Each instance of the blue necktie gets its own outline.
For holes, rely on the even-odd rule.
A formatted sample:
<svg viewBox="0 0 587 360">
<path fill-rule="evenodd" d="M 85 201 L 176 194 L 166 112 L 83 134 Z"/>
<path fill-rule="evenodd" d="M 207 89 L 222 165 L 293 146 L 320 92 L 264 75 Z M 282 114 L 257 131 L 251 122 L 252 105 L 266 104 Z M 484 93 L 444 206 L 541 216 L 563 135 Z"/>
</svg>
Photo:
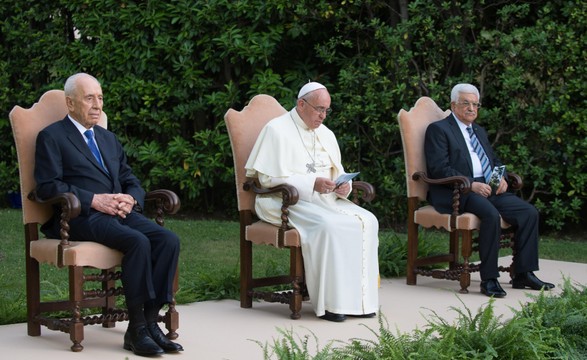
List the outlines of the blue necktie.
<svg viewBox="0 0 587 360">
<path fill-rule="evenodd" d="M 89 129 L 84 132 L 84 134 L 88 140 L 88 145 L 92 153 L 104 170 L 106 170 L 106 169 L 103 163 L 102 158 L 96 143 L 94 139 L 94 135 L 93 130 Z"/>
<path fill-rule="evenodd" d="M 489 183 L 491 175 L 491 167 L 490 162 L 483 148 L 479 142 L 476 135 L 471 127 L 466 127 L 467 130 L 471 139 L 471 143 L 473 148 L 477 154 L 481 163 L 483 174 L 485 179 L 485 183 Z"/>
</svg>

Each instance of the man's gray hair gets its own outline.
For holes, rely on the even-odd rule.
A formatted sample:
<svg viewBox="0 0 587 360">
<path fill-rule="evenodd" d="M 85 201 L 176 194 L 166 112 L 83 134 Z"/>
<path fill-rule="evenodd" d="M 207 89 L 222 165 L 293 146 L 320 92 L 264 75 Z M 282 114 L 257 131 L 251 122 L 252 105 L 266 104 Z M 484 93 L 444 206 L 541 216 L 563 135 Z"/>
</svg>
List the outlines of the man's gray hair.
<svg viewBox="0 0 587 360">
<path fill-rule="evenodd" d="M 75 74 L 70 76 L 66 81 L 64 87 L 64 92 L 66 97 L 71 96 L 75 93 L 77 85 L 77 80 L 84 77 L 88 77 L 100 84 L 100 82 L 93 76 L 89 74 L 85 73 L 77 73 Z"/>
<path fill-rule="evenodd" d="M 479 102 L 480 100 L 480 96 L 479 91 L 474 85 L 465 83 L 461 83 L 454 86 L 451 92 L 451 102 L 457 102 L 459 97 L 460 92 L 461 93 L 471 93 L 476 95 L 478 99 Z"/>
</svg>

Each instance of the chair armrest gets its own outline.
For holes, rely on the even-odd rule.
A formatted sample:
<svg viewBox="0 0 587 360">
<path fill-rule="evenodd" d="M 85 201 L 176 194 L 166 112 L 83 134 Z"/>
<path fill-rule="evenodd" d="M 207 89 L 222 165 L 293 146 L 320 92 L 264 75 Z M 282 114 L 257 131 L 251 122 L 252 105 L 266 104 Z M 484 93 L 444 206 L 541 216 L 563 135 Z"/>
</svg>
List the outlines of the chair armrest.
<svg viewBox="0 0 587 360">
<path fill-rule="evenodd" d="M 251 191 L 257 194 L 268 194 L 281 193 L 282 198 L 281 217 L 282 222 L 281 229 L 283 232 L 289 229 L 288 221 L 288 217 L 289 213 L 288 207 L 297 203 L 299 199 L 299 194 L 297 190 L 294 186 L 288 184 L 284 184 L 269 188 L 266 189 L 259 186 L 256 180 L 252 178 L 248 178 L 243 185 L 243 189 L 246 191 Z"/>
<path fill-rule="evenodd" d="M 509 186 L 510 189 L 514 191 L 518 191 L 522 189 L 523 185 L 523 182 L 522 177 L 515 173 L 508 173 L 507 175 L 507 179 Z"/>
<path fill-rule="evenodd" d="M 287 207 L 293 205 L 297 203 L 299 199 L 299 194 L 297 190 L 294 186 L 288 184 L 284 184 L 280 185 L 270 188 L 264 188 L 260 187 L 255 179 L 250 178 L 245 181 L 242 188 L 246 191 L 251 191 L 257 194 L 268 194 L 281 193 L 283 201 L 283 206 Z"/>
<path fill-rule="evenodd" d="M 145 198 L 146 203 L 150 202 L 154 202 L 155 212 L 156 210 L 155 220 L 158 225 L 164 226 L 164 214 L 176 214 L 179 210 L 181 206 L 180 200 L 174 191 L 163 189 L 158 189 L 146 193 Z"/>
<path fill-rule="evenodd" d="M 371 202 L 375 197 L 375 189 L 373 185 L 367 182 L 363 181 L 353 181 L 352 184 L 351 200 L 358 205 L 359 200 L 367 202 Z"/>
<path fill-rule="evenodd" d="M 453 185 L 452 211 L 451 218 L 451 226 L 453 229 L 456 225 L 456 218 L 459 214 L 460 200 L 460 195 L 468 193 L 471 189 L 471 182 L 468 177 L 462 176 L 453 176 L 445 178 L 437 179 L 431 179 L 427 177 L 426 173 L 421 171 L 413 174 L 412 177 L 415 181 L 421 180 L 429 184 L 448 185 Z"/>
<path fill-rule="evenodd" d="M 417 181 L 421 180 L 429 184 L 446 185 L 452 184 L 461 194 L 465 194 L 471 190 L 471 182 L 468 177 L 462 176 L 454 176 L 438 179 L 434 179 L 428 178 L 425 172 L 420 171 L 413 174 L 412 178 Z"/>
<path fill-rule="evenodd" d="M 157 205 L 161 207 L 164 212 L 168 214 L 176 214 L 179 210 L 181 206 L 181 202 L 176 193 L 170 190 L 164 189 L 158 189 L 146 193 L 145 198 L 145 202 L 153 201 L 157 202 Z"/>
<path fill-rule="evenodd" d="M 60 235 L 61 239 L 60 248 L 60 253 L 65 247 L 69 246 L 69 221 L 72 219 L 77 217 L 81 212 L 81 205 L 77 196 L 70 192 L 57 194 L 53 197 L 46 199 L 42 199 L 37 195 L 36 191 L 32 191 L 26 196 L 30 200 L 40 204 L 51 205 L 59 207 L 61 211 L 60 220 Z"/>
<path fill-rule="evenodd" d="M 46 199 L 42 199 L 36 195 L 36 191 L 32 191 L 28 194 L 27 198 L 32 201 L 42 204 L 53 205 L 57 205 L 61 208 L 62 214 L 62 219 L 65 215 L 68 221 L 76 217 L 81 213 L 81 205 L 77 196 L 70 192 L 64 193 L 59 193 L 53 197 Z"/>
</svg>

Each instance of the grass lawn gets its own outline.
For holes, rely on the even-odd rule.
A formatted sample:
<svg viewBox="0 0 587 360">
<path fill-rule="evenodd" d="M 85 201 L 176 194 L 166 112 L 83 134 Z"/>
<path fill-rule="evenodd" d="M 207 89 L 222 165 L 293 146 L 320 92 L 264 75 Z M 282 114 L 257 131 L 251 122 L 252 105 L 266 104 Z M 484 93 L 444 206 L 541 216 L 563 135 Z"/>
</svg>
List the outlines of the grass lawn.
<svg viewBox="0 0 587 360">
<path fill-rule="evenodd" d="M 165 225 L 180 236 L 181 241 L 179 290 L 176 297 L 179 304 L 206 300 L 228 298 L 238 299 L 239 289 L 239 224 L 235 221 L 168 219 Z M 26 312 L 24 255 L 24 240 L 21 211 L 13 209 L 0 209 L 0 223 L 3 229 L 0 233 L 0 318 L 0 324 L 6 324 L 26 321 Z M 380 235 L 380 265 L 382 277 L 405 275 L 405 250 L 406 234 L 383 230 Z M 587 263 L 587 239 L 568 239 L 549 237 L 543 237 L 540 246 L 541 258 L 577 262 Z M 289 264 L 289 252 L 276 250 L 268 246 L 257 246 L 254 253 L 256 264 L 262 264 L 254 269 L 255 274 L 271 275 L 287 271 Z M 48 299 L 63 297 L 67 290 L 67 272 L 51 266 L 41 266 L 43 297 Z M 425 246 L 446 246 L 446 237 L 439 238 L 438 232 L 432 231 L 424 235 Z"/>
</svg>

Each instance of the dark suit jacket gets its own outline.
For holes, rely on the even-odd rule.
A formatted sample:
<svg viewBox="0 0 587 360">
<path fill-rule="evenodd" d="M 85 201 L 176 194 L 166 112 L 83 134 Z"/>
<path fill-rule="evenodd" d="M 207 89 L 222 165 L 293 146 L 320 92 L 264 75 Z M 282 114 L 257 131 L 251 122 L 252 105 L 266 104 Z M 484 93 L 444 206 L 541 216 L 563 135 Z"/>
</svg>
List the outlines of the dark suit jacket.
<svg viewBox="0 0 587 360">
<path fill-rule="evenodd" d="M 425 141 L 425 152 L 428 177 L 435 179 L 443 178 L 451 176 L 466 176 L 473 182 L 473 168 L 467 145 L 460 129 L 452 113 L 447 118 L 431 123 L 426 130 Z M 429 187 L 428 198 L 429 202 L 440 212 L 448 213 L 452 212 L 452 186 L 432 185 Z M 491 163 L 491 167 L 503 165 L 497 156 L 496 156 L 490 144 L 486 131 L 475 123 L 472 126 Z"/>
<path fill-rule="evenodd" d="M 91 202 L 94 194 L 107 193 L 125 193 L 134 197 L 143 208 L 145 192 L 141 186 L 139 180 L 133 175 L 122 146 L 113 133 L 99 126 L 94 127 L 95 139 L 98 145 L 108 172 L 103 169 L 92 154 L 83 136 L 67 116 L 63 119 L 48 126 L 39 133 L 36 140 L 35 167 L 34 175 L 37 185 L 37 195 L 42 198 L 48 198 L 64 192 L 72 192 L 79 198 L 81 205 L 81 217 L 88 216 L 95 210 L 91 209 Z M 54 217 L 44 226 L 45 230 L 53 228 Z"/>
</svg>

